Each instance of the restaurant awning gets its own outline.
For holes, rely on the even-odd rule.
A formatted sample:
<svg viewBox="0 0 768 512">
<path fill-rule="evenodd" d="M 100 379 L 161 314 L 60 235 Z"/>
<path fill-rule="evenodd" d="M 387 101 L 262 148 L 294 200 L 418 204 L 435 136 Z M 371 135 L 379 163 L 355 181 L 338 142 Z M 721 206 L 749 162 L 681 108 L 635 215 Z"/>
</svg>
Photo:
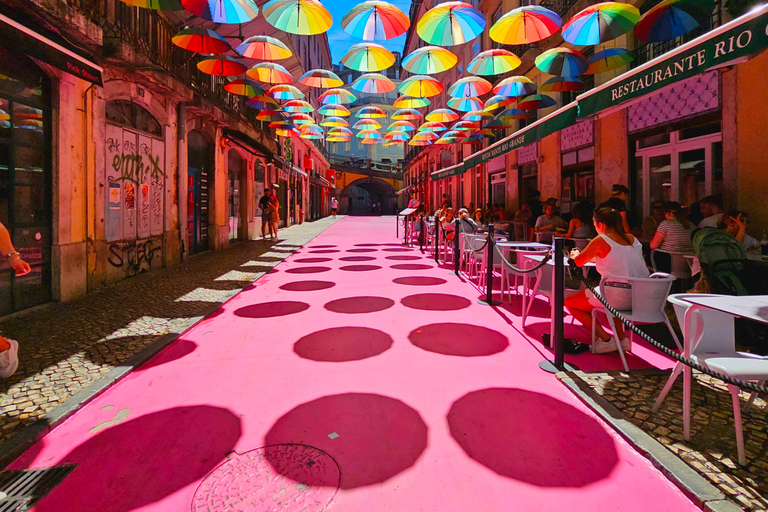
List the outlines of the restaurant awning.
<svg viewBox="0 0 768 512">
<path fill-rule="evenodd" d="M 396 195 L 399 195 L 410 192 L 414 187 L 413 185 L 410 185 L 401 189 L 396 192 Z"/>
<path fill-rule="evenodd" d="M 0 13 L 0 39 L 3 45 L 19 53 L 23 53 L 91 83 L 102 86 L 102 76 L 103 68 L 86 58 L 70 50 L 28 27 Z"/>
</svg>

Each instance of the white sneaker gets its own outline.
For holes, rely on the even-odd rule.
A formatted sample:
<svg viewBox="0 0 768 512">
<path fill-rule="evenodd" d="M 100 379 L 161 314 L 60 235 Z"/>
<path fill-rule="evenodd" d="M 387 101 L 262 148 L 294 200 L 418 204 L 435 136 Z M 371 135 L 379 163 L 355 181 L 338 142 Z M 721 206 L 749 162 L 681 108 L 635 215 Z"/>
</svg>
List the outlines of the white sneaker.
<svg viewBox="0 0 768 512">
<path fill-rule="evenodd" d="M 9 349 L 0 353 L 0 378 L 7 378 L 13 375 L 17 369 L 19 361 L 18 358 L 18 350 L 19 346 L 17 341 L 12 339 L 7 340 L 10 345 Z"/>
<path fill-rule="evenodd" d="M 609 340 L 605 341 L 598 339 L 592 344 L 592 352 L 599 354 L 607 353 L 617 351 L 617 347 L 613 338 L 609 338 Z"/>
</svg>

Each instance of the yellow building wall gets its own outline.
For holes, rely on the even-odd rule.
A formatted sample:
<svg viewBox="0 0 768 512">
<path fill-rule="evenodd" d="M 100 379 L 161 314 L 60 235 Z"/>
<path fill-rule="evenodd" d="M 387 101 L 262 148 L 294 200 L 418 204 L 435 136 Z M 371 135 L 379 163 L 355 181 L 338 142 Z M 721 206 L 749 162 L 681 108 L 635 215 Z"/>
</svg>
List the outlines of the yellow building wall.
<svg viewBox="0 0 768 512">
<path fill-rule="evenodd" d="M 613 184 L 621 184 L 628 185 L 629 177 L 629 167 L 627 121 L 627 109 L 617 112 L 595 120 L 595 203 L 600 204 L 611 196 L 611 189 Z"/>
<path fill-rule="evenodd" d="M 359 179 L 368 178 L 371 176 L 348 172 L 344 172 L 337 175 L 336 182 L 336 188 L 343 190 L 348 185 Z M 385 178 L 373 177 L 374 179 L 378 179 L 386 182 L 394 187 L 396 191 L 403 188 L 403 182 L 404 181 L 390 178 Z"/>
</svg>

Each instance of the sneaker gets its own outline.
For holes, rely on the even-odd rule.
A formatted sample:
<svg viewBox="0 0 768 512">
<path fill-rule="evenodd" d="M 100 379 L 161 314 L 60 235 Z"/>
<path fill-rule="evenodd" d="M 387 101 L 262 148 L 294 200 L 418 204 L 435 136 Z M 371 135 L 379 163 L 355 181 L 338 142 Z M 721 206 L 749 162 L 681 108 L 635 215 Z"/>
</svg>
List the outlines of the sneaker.
<svg viewBox="0 0 768 512">
<path fill-rule="evenodd" d="M 613 338 L 610 338 L 606 341 L 598 339 L 593 343 L 592 348 L 592 352 L 599 354 L 612 352 L 617 350 L 616 344 Z"/>
<path fill-rule="evenodd" d="M 11 339 L 7 340 L 10 345 L 9 349 L 0 353 L 0 378 L 7 378 L 13 375 L 17 369 L 19 361 L 18 358 L 18 341 Z"/>
</svg>

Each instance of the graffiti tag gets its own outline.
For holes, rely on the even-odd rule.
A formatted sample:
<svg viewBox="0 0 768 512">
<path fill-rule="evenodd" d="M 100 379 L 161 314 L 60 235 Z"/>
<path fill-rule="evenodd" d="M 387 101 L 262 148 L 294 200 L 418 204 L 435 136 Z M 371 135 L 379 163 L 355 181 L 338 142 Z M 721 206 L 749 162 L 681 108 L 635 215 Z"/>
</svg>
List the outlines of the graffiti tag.
<svg viewBox="0 0 768 512">
<path fill-rule="evenodd" d="M 121 155 L 117 153 L 113 158 L 112 167 L 118 176 L 109 178 L 109 182 L 129 181 L 137 184 L 143 181 L 148 173 L 152 181 L 158 182 L 167 176 L 159 166 L 160 156 L 154 157 L 148 153 L 144 156 L 137 154 L 126 153 Z"/>
<path fill-rule="evenodd" d="M 117 268 L 126 268 L 128 275 L 135 275 L 151 270 L 155 254 L 159 252 L 162 248 L 157 240 L 149 239 L 122 243 L 114 243 L 109 246 L 109 253 L 108 262 L 113 266 Z"/>
</svg>

